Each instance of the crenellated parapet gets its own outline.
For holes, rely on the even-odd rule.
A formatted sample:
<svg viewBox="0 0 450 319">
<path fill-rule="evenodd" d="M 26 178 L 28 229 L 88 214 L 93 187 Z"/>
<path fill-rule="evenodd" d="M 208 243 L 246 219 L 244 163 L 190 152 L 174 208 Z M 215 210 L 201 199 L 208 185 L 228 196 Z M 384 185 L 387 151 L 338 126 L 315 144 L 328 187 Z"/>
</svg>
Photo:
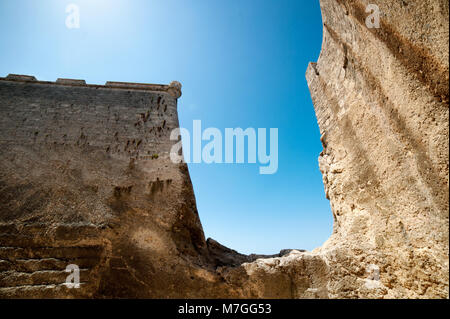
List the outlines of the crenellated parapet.
<svg viewBox="0 0 450 319">
<path fill-rule="evenodd" d="M 41 81 L 37 80 L 35 76 L 15 74 L 10 74 L 5 77 L 0 77 L 0 81 L 32 82 L 36 84 L 49 84 L 69 86 L 80 86 L 94 88 L 111 88 L 129 90 L 142 90 L 158 92 L 166 92 L 175 98 L 179 98 L 182 94 L 181 90 L 182 86 L 180 82 L 176 81 L 171 82 L 169 85 L 125 82 L 107 81 L 104 85 L 92 84 L 87 84 L 85 80 L 79 79 L 58 78 L 55 82 L 47 81 Z"/>
</svg>

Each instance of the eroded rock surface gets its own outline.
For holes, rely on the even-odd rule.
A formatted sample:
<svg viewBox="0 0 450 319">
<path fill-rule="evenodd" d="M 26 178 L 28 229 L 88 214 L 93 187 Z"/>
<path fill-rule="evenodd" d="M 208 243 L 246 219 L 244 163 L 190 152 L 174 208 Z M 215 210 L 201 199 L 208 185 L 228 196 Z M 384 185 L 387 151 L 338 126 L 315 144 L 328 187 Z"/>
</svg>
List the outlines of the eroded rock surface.
<svg viewBox="0 0 450 319">
<path fill-rule="evenodd" d="M 186 164 L 174 164 L 169 158 L 169 151 L 174 142 L 169 139 L 171 129 L 178 127 L 177 100 L 181 93 L 179 83 L 174 83 L 169 86 L 108 82 L 105 86 L 87 85 L 82 81 L 63 79 L 55 83 L 38 81 L 33 77 L 11 75 L 0 80 L 1 145 L 0 162 L 0 297 L 208 297 L 225 293 L 213 270 L 214 262 L 209 262 L 208 249 L 196 208 L 195 199 Z M 80 267 L 81 289 L 69 289 L 63 285 L 68 274 L 64 270 L 69 263 Z"/>
<path fill-rule="evenodd" d="M 324 28 L 323 47 L 318 62 L 310 64 L 306 74 L 322 136 L 323 151 L 319 158 L 326 194 L 330 201 L 334 219 L 334 232 L 325 244 L 311 252 L 288 250 L 272 256 L 242 255 L 210 239 L 205 240 L 196 207 L 194 195 L 186 164 L 173 164 L 169 157 L 171 129 L 178 127 L 176 103 L 181 93 L 179 82 L 169 86 L 108 82 L 105 86 L 87 85 L 81 80 L 60 79 L 55 83 L 37 81 L 34 77 L 10 76 L 0 80 L 0 297 L 110 297 L 197 298 L 210 297 L 317 298 L 448 298 L 449 271 L 448 238 L 449 167 L 448 148 L 448 29 L 449 15 L 448 0 L 395 1 L 379 0 L 377 4 L 381 11 L 380 28 L 368 28 L 365 22 L 368 1 L 321 0 Z M 63 285 L 68 263 L 81 267 L 81 289 L 69 289 Z"/>
<path fill-rule="evenodd" d="M 321 4 L 324 24 L 324 39 L 322 51 L 317 64 L 311 64 L 306 73 L 321 132 L 324 149 L 319 159 L 327 196 L 329 197 L 335 222 L 333 235 L 318 252 L 325 258 L 330 268 L 329 295 L 333 297 L 448 297 L 449 272 L 448 239 L 449 154 L 448 143 L 449 97 L 448 92 L 449 70 L 448 32 L 449 12 L 448 1 L 439 0 L 417 1 L 377 1 L 381 14 L 379 28 L 368 28 L 365 23 L 368 1 L 334 1 L 322 0 Z"/>
<path fill-rule="evenodd" d="M 449 14 L 448 0 L 408 1 L 375 1 L 381 11 L 379 28 L 368 28 L 366 24 L 366 9 L 372 1 L 321 0 L 324 29 L 323 46 L 318 62 L 310 64 L 306 74 L 322 136 L 323 151 L 318 160 L 323 176 L 326 196 L 330 199 L 334 220 L 334 230 L 330 239 L 321 247 L 309 253 L 291 254 L 285 257 L 257 261 L 243 266 L 250 277 L 243 286 L 253 287 L 258 296 L 273 296 L 277 290 L 283 296 L 302 298 L 448 298 L 449 276 L 448 234 L 449 194 L 449 150 L 448 145 L 449 97 L 448 92 L 449 70 L 448 32 Z"/>
</svg>

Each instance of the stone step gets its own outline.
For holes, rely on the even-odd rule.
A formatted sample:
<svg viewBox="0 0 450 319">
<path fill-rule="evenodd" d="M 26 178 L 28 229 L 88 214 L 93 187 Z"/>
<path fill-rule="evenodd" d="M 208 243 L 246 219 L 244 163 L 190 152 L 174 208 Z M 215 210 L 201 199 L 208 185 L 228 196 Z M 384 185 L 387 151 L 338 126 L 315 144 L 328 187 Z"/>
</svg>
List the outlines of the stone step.
<svg viewBox="0 0 450 319">
<path fill-rule="evenodd" d="M 0 298 L 13 298 L 15 299 L 20 298 L 24 299 L 37 298 L 75 298 L 84 296 L 83 292 L 86 287 L 86 283 L 80 283 L 80 289 L 72 288 L 72 289 L 67 287 L 63 284 L 51 285 L 26 285 L 11 287 L 0 287 Z"/>
<path fill-rule="evenodd" d="M 96 266 L 102 260 L 97 257 L 85 257 L 87 258 L 80 257 L 82 258 L 64 259 L 49 258 L 35 259 L 27 259 L 5 260 L 0 259 L 0 272 L 13 270 L 21 272 L 31 272 L 43 270 L 65 270 L 68 264 L 74 264 L 81 268 L 92 268 Z"/>
<path fill-rule="evenodd" d="M 65 283 L 67 278 L 70 273 L 64 271 L 56 270 L 44 270 L 42 271 L 28 272 L 6 271 L 0 273 L 0 287 L 4 288 L 7 287 L 13 287 L 29 285 L 57 285 Z M 80 269 L 80 282 L 89 282 L 90 273 L 92 273 L 87 269 Z"/>
<path fill-rule="evenodd" d="M 51 258 L 69 260 L 79 258 L 98 258 L 102 255 L 104 250 L 102 246 L 96 245 L 92 246 L 52 247 L 43 247 L 33 246 L 29 247 L 25 246 L 8 246 L 0 247 L 0 259 L 5 260 L 30 259 L 38 259 Z"/>
</svg>

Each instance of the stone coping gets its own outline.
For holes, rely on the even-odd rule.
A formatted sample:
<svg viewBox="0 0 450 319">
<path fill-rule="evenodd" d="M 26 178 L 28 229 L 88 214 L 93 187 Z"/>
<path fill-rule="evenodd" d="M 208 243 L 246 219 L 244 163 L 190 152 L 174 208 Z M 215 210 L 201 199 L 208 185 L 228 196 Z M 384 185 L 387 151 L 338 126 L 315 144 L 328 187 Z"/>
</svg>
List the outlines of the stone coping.
<svg viewBox="0 0 450 319">
<path fill-rule="evenodd" d="M 107 81 L 104 85 L 92 84 L 86 84 L 85 80 L 77 79 L 58 78 L 55 82 L 49 81 L 40 81 L 36 79 L 36 77 L 28 75 L 10 74 L 5 77 L 0 77 L 0 81 L 9 81 L 26 82 L 40 84 L 47 84 L 69 86 L 77 86 L 99 88 L 111 88 L 115 89 L 138 90 L 142 90 L 160 92 L 166 92 L 173 96 L 173 97 L 178 98 L 181 96 L 181 83 L 174 81 L 169 84 L 170 85 L 141 83 L 123 82 Z"/>
</svg>

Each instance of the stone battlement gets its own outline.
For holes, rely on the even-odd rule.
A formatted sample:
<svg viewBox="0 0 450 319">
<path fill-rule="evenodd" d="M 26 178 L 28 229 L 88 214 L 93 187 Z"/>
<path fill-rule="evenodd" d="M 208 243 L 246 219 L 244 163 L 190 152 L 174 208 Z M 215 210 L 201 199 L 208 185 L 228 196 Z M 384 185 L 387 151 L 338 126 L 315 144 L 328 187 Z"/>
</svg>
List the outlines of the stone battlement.
<svg viewBox="0 0 450 319">
<path fill-rule="evenodd" d="M 0 77 L 0 81 L 8 81 L 27 82 L 31 82 L 39 84 L 49 84 L 69 86 L 78 86 L 98 88 L 112 88 L 116 89 L 137 90 L 142 90 L 160 92 L 166 92 L 178 99 L 181 95 L 181 89 L 182 85 L 177 81 L 172 81 L 169 85 L 140 83 L 107 81 L 104 85 L 94 84 L 86 84 L 85 80 L 80 79 L 76 79 L 58 78 L 55 82 L 49 81 L 40 81 L 36 79 L 36 77 L 28 75 L 10 74 L 5 77 Z"/>
</svg>

